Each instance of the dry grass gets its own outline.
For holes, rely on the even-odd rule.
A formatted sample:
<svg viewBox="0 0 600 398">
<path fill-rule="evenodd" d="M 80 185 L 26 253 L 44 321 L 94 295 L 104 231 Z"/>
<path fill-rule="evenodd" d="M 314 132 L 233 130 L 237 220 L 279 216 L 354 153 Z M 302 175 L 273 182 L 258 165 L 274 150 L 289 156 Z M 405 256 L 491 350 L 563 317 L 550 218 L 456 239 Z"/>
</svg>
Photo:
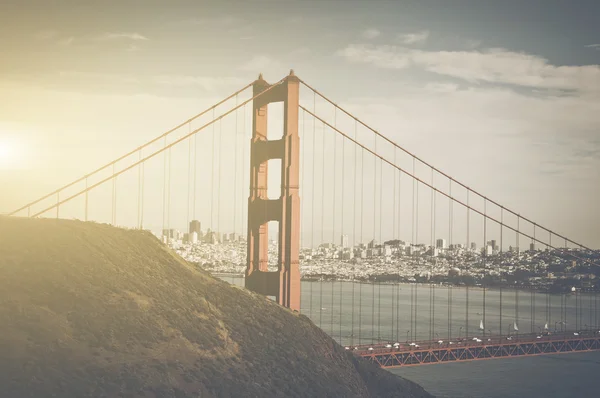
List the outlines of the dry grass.
<svg viewBox="0 0 600 398">
<path fill-rule="evenodd" d="M 379 396 L 428 396 L 420 387 L 352 358 L 304 316 L 294 314 L 261 297 L 219 281 L 175 255 L 149 233 L 114 228 L 110 226 L 76 221 L 42 219 L 36 220 L 0 217 L 0 397 L 80 397 L 89 396 L 202 397 L 333 396 L 356 397 Z"/>
</svg>

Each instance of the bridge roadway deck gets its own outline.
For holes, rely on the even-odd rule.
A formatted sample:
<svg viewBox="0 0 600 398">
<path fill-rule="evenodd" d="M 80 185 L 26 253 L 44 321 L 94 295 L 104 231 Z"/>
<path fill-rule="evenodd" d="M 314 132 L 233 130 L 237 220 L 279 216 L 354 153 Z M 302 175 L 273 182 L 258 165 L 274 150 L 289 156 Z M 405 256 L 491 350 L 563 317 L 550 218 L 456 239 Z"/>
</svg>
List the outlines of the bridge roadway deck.
<svg viewBox="0 0 600 398">
<path fill-rule="evenodd" d="M 400 367 L 442 363 L 479 360 L 576 352 L 595 351 L 600 350 L 600 331 L 595 331 L 591 332 L 562 332 L 542 335 L 528 334 L 508 337 L 504 336 L 480 336 L 475 340 L 460 339 L 453 341 L 424 341 L 412 343 L 380 344 L 367 346 L 347 347 L 345 349 L 352 349 L 355 354 L 363 357 L 384 368 Z"/>
</svg>

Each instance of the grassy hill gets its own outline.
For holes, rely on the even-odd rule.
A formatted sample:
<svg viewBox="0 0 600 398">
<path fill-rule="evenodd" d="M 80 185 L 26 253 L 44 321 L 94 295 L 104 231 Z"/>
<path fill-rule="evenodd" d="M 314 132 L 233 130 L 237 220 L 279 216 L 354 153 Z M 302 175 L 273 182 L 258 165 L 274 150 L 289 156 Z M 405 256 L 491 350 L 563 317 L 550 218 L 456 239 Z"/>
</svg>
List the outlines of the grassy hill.
<svg viewBox="0 0 600 398">
<path fill-rule="evenodd" d="M 23 219 L 0 217 L 0 397 L 112 397 L 123 396 L 158 397 L 240 397 L 300 396 L 319 397 L 430 397 L 421 387 L 355 358 L 345 351 L 304 316 L 290 312 L 267 299 L 220 281 L 181 259 L 149 233 L 119 229 L 106 225 L 53 219 Z"/>
</svg>

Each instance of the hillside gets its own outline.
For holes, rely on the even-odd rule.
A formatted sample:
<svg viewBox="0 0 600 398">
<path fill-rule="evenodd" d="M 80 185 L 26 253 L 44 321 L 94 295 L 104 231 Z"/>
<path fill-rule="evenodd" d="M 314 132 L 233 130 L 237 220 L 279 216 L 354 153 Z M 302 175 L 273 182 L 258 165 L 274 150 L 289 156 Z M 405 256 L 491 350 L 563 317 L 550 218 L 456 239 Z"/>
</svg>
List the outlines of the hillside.
<svg viewBox="0 0 600 398">
<path fill-rule="evenodd" d="M 287 396 L 334 397 L 430 397 L 421 387 L 355 358 L 345 351 L 304 316 L 289 311 L 264 298 L 215 279 L 176 256 L 148 232 L 125 230 L 105 225 L 75 221 L 44 219 L 0 218 L 0 397 L 104 397 L 123 396 L 158 397 L 252 397 Z"/>
</svg>

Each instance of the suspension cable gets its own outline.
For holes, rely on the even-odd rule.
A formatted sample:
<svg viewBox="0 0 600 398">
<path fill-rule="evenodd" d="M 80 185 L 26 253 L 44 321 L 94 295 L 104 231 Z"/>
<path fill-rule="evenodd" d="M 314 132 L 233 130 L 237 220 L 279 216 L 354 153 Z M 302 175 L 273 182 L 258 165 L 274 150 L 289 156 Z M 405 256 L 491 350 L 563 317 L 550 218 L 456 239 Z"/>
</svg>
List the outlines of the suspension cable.
<svg viewBox="0 0 600 398">
<path fill-rule="evenodd" d="M 53 191 L 42 197 L 23 206 L 7 215 L 13 215 L 46 199 L 54 195 L 58 192 L 62 191 L 80 182 L 89 177 L 98 173 L 103 170 L 128 157 L 140 150 L 158 141 L 162 138 L 165 138 L 172 133 L 180 128 L 226 102 L 236 95 L 241 93 L 252 86 L 253 82 L 208 108 L 196 115 L 148 142 L 140 146 L 111 162 L 106 164 L 95 170 Z M 272 86 L 279 85 L 284 79 L 282 80 Z"/>
<path fill-rule="evenodd" d="M 114 177 L 116 177 L 130 170 L 136 166 L 162 153 L 186 139 L 192 135 L 196 134 L 217 121 L 225 117 L 239 108 L 256 99 L 278 86 L 286 79 L 284 78 L 278 82 L 268 87 L 268 88 L 239 104 L 237 108 L 230 109 L 222 114 L 217 118 L 206 123 L 200 127 L 167 145 L 165 140 L 165 145 L 164 147 L 145 157 L 140 161 L 135 162 L 117 172 L 113 175 L 105 178 L 83 190 L 80 191 L 55 204 L 48 207 L 30 216 L 34 218 L 67 202 L 109 181 Z M 50 196 L 49 194 L 44 199 Z"/>
<path fill-rule="evenodd" d="M 392 141 L 373 128 L 366 124 L 355 116 L 335 103 L 301 79 L 299 79 L 302 84 L 328 102 L 333 105 L 345 114 L 359 123 L 371 131 L 408 155 L 417 159 L 418 161 L 427 166 L 434 169 L 435 171 L 471 192 L 482 198 L 486 197 L 477 191 L 458 181 L 449 175 L 434 167 L 430 164 L 421 159 L 401 146 Z M 518 215 L 525 221 L 533 224 L 533 221 L 521 216 L 516 212 L 505 207 L 505 210 L 514 215 Z M 567 238 L 544 227 L 537 225 L 541 228 L 556 235 L 561 238 L 567 239 Z M 593 250 L 589 248 L 569 239 L 570 242 L 588 250 Z M 487 199 L 490 203 L 499 207 L 503 207 L 498 203 L 489 199 Z"/>
<path fill-rule="evenodd" d="M 301 106 L 299 107 L 304 109 L 312 116 L 323 122 L 323 123 L 348 139 L 368 152 L 401 171 L 402 171 L 418 182 L 431 189 L 435 189 L 439 193 L 464 207 L 468 208 L 472 211 L 488 218 L 489 220 L 499 224 L 498 220 L 490 216 L 486 216 L 479 210 L 473 208 L 461 201 L 436 188 L 431 187 L 429 183 L 404 170 L 400 167 L 395 165 L 391 162 L 367 147 L 353 139 L 338 129 L 332 126 L 321 118 Z M 569 252 L 567 247 L 563 251 L 568 255 L 578 260 L 592 265 L 599 266 L 599 265 L 575 255 Z M 505 224 L 505 227 L 513 231 L 517 231 L 515 228 Z M 519 233 L 528 238 L 532 238 L 531 236 L 523 233 Z M 537 238 L 536 241 L 542 244 L 546 244 L 545 242 L 541 242 Z M 553 249 L 562 250 L 557 247 L 553 247 Z M 494 203 L 488 199 L 487 202 Z M 471 192 L 468 189 L 467 192 Z M 580 247 L 584 248 L 586 247 L 582 246 Z"/>
</svg>

